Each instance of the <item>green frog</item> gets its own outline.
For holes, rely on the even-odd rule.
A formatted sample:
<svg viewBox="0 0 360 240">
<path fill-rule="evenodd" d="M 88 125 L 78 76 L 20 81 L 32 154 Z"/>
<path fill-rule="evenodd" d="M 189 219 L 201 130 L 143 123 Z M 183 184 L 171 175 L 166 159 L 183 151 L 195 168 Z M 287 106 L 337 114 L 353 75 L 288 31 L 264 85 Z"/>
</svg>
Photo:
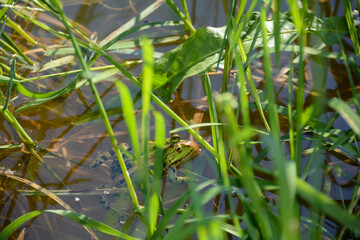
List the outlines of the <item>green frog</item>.
<svg viewBox="0 0 360 240">
<path fill-rule="evenodd" d="M 165 139 L 164 154 L 163 153 L 164 161 L 164 175 L 167 174 L 171 183 L 176 184 L 181 184 L 187 181 L 186 177 L 177 176 L 177 169 L 184 163 L 198 156 L 201 152 L 199 145 L 192 141 L 186 140 L 182 140 L 178 135 L 174 135 L 170 138 Z M 119 189 L 126 187 L 125 180 L 116 156 L 114 150 L 108 150 L 110 151 L 100 152 L 90 166 L 92 168 L 96 168 L 107 161 L 112 160 L 112 163 L 110 167 L 110 176 L 114 183 L 114 188 Z M 120 146 L 126 166 L 130 175 L 133 180 L 136 180 L 136 173 L 137 167 L 133 159 L 131 150 L 128 145 L 123 143 Z M 120 215 L 117 209 L 113 207 L 111 203 L 108 200 L 109 194 L 100 196 L 100 203 L 108 210 L 114 214 Z M 150 140 L 148 144 L 149 148 L 149 168 L 152 169 L 155 155 L 155 142 Z M 112 195 L 113 198 L 119 198 L 119 195 Z M 109 187 L 104 185 L 100 187 L 105 189 Z"/>
</svg>

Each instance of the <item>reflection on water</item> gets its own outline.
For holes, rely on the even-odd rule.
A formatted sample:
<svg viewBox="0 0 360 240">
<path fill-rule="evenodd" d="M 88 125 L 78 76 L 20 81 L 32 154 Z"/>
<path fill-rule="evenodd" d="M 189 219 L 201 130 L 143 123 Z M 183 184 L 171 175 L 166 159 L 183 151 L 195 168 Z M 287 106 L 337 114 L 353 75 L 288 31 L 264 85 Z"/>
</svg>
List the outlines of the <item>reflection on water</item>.
<svg viewBox="0 0 360 240">
<path fill-rule="evenodd" d="M 30 180 L 49 190 L 57 190 L 60 198 L 78 212 L 116 226 L 124 221 L 112 217 L 99 202 L 98 196 L 102 195 L 96 187 L 101 185 L 112 184 L 108 168 L 104 166 L 95 170 L 88 167 L 99 151 L 107 150 L 111 144 L 103 124 L 97 111 L 96 105 L 89 87 L 84 87 L 66 96 L 24 111 L 18 117 L 19 122 L 42 149 L 38 154 L 44 163 L 20 146 L 0 151 L 0 164 L 5 167 L 5 171 L 13 171 L 15 176 Z M 88 34 L 97 31 L 98 38 L 101 39 L 132 17 L 137 15 L 147 4 L 142 0 L 119 1 L 113 0 L 93 1 L 63 1 L 67 14 L 79 24 L 79 29 Z M 339 152 L 336 148 L 331 151 L 321 151 L 316 155 L 318 167 L 317 171 L 323 171 L 323 176 L 315 176 L 309 171 L 309 181 L 322 183 L 321 188 L 336 200 L 346 205 L 350 201 L 358 176 L 358 161 L 349 158 L 344 152 Z M 0 193 L 1 228 L 5 227 L 14 219 L 30 211 L 59 208 L 57 203 L 42 195 L 33 195 L 33 187 L 10 178 L 1 176 Z M 321 89 L 328 96 L 338 96 L 345 100 L 352 98 L 353 92 L 343 65 L 333 60 L 325 61 L 311 58 L 307 64 L 306 85 L 306 105 L 312 102 L 318 92 L 313 89 Z M 204 123 L 209 122 L 208 108 L 201 76 L 188 78 L 177 91 L 169 105 L 181 118 L 190 123 Z M 28 221 L 18 232 L 25 232 L 25 236 L 34 239 L 83 239 L 89 236 L 82 226 L 67 219 L 49 214 Z M 118 93 L 111 79 L 98 83 L 98 89 L 111 117 L 111 123 L 118 141 L 129 143 L 128 135 L 121 110 Z M 224 12 L 229 6 L 224 7 L 220 1 L 212 0 L 204 3 L 212 8 L 202 7 L 200 1 L 188 1 L 194 22 L 198 26 L 210 25 L 220 26 L 225 24 Z M 284 55 L 278 71 L 274 73 L 276 83 L 277 105 L 287 107 L 288 86 L 286 81 L 289 73 L 287 69 L 289 56 Z M 217 169 L 208 162 L 209 154 L 205 153 L 186 169 L 207 178 L 216 178 Z M 162 192 L 166 206 L 170 206 L 186 188 L 186 184 L 179 187 L 164 181 Z M 27 87 L 41 90 L 44 86 L 57 89 L 68 83 L 67 76 L 58 76 L 45 82 L 34 84 Z M 11 127 L 2 120 L 0 139 L 2 145 L 19 142 Z M 207 208 L 209 212 L 220 213 L 225 212 L 229 207 L 223 196 L 219 196 Z M 163 7 L 149 17 L 149 21 L 171 20 L 174 15 L 168 8 Z M 132 214 L 130 201 L 124 200 L 114 200 L 113 204 L 130 219 Z M 252 67 L 259 89 L 265 90 L 261 63 L 256 63 Z M 214 90 L 221 91 L 222 73 L 215 73 L 211 77 Z M 197 129 L 205 139 L 211 142 L 210 126 Z M 134 231 L 135 235 L 145 231 L 137 220 L 127 231 Z M 276 205 L 277 197 L 275 192 L 269 190 L 265 195 L 270 204 Z M 252 109 L 251 114 L 253 125 L 262 126 L 258 112 Z M 171 118 L 164 114 L 166 118 L 166 129 L 170 130 L 179 127 Z M 284 132 L 288 130 L 288 120 L 284 115 L 280 115 L 280 124 Z M 57 44 L 61 41 L 46 35 L 43 40 L 46 45 Z M 326 218 L 329 231 L 336 235 L 337 224 Z M 14 101 L 11 111 L 25 103 L 27 99 L 21 97 Z M 263 144 L 254 144 L 254 157 L 264 150 Z M 265 158 L 260 164 L 271 169 L 275 166 Z M 326 122 L 334 113 L 329 109 L 321 121 Z M 359 90 L 359 80 L 352 71 L 356 91 Z M 124 79 L 128 83 L 134 97 L 138 96 L 138 90 Z M 34 52 L 33 57 L 48 59 L 42 52 Z M 266 173 L 258 172 L 256 177 L 271 180 Z M 236 207 L 240 215 L 244 210 L 239 199 Z M 23 76 L 30 77 L 36 74 L 24 69 Z M 326 74 L 318 76 L 315 71 L 321 67 Z M 353 47 L 346 44 L 345 49 L 350 53 L 354 52 Z M 237 88 L 232 78 L 228 89 Z M 344 124 L 339 120 L 334 126 L 341 129 Z M 134 104 L 141 112 L 139 97 Z M 140 67 L 136 67 L 131 70 L 138 76 Z M 308 146 L 304 146 L 304 151 L 313 148 L 310 141 Z M 189 138 L 186 132 L 181 132 L 181 138 Z M 172 34 L 160 28 L 160 34 Z M 106 61 L 100 59 L 98 66 L 104 65 Z M 70 65 L 60 70 L 69 70 L 74 66 Z M 306 161 L 311 152 L 303 154 Z M 174 46 L 162 46 L 163 50 Z M 305 204 L 302 211 L 307 212 Z M 38 16 L 43 20 L 47 16 Z M 235 193 L 233 199 L 239 198 Z M 34 34 L 42 31 L 34 30 Z M 51 23 L 57 27 L 56 22 Z M 114 79 L 122 76 L 116 75 Z"/>
</svg>

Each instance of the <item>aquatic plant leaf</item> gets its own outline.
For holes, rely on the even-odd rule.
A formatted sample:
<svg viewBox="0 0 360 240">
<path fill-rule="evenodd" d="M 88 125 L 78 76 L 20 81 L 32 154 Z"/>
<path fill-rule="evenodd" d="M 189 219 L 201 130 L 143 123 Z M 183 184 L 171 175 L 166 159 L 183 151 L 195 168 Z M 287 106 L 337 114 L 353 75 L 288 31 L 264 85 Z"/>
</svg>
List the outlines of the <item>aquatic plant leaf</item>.
<svg viewBox="0 0 360 240">
<path fill-rule="evenodd" d="M 335 16 L 323 19 L 319 18 L 311 11 L 307 8 L 304 18 L 303 23 L 306 27 L 305 29 L 318 35 L 321 39 L 327 46 L 331 46 L 337 42 L 345 35 L 349 32 L 347 25 L 346 20 L 344 16 Z M 283 16 L 287 17 L 290 22 L 293 22 L 293 19 L 289 12 L 284 12 Z M 299 10 L 304 11 L 303 8 Z"/>
<path fill-rule="evenodd" d="M 169 100 L 172 93 L 185 78 L 203 72 L 207 70 L 218 61 L 218 54 L 221 48 L 225 28 L 204 27 L 199 29 L 179 46 L 171 51 L 165 54 L 155 62 L 154 71 L 153 88 L 165 101 Z M 142 76 L 140 76 L 140 81 L 142 80 Z"/>
<path fill-rule="evenodd" d="M 327 18 L 323 21 L 320 27 L 316 33 L 320 36 L 322 40 L 327 46 L 331 46 L 337 42 L 344 36 L 349 32 L 348 29 L 345 17 L 343 16 L 332 16 L 334 17 Z"/>
<path fill-rule="evenodd" d="M 83 79 L 77 82 L 75 81 L 71 82 L 63 88 L 53 91 L 44 93 L 40 92 L 37 92 L 30 90 L 22 85 L 19 81 L 16 82 L 15 87 L 19 93 L 25 96 L 36 99 L 23 105 L 16 109 L 15 113 L 18 113 L 47 102 L 49 101 L 65 95 L 72 91 L 81 87 L 87 84 L 87 80 Z M 119 71 L 118 69 L 110 69 L 105 71 L 99 72 L 92 72 L 93 79 L 94 83 L 101 81 L 106 80 L 116 75 Z"/>
<path fill-rule="evenodd" d="M 225 32 L 225 27 L 218 28 L 208 27 L 204 27 L 199 29 L 179 46 L 165 54 L 155 62 L 155 74 L 153 82 L 153 88 L 158 95 L 166 102 L 170 99 L 172 93 L 181 83 L 185 78 L 202 73 L 212 68 L 217 61 L 222 48 L 221 47 Z M 303 22 L 306 26 L 306 30 L 313 32 L 318 35 L 325 44 L 330 45 L 335 43 L 348 32 L 344 17 L 332 17 L 323 20 L 315 16 L 313 12 L 307 9 Z M 254 49 L 262 46 L 262 35 L 259 31 L 260 21 L 260 13 L 254 12 L 244 25 L 240 36 L 243 40 L 243 45 L 246 53 Z M 292 45 L 298 35 L 297 30 L 290 12 L 285 12 L 280 15 L 279 44 L 286 46 Z M 275 47 L 274 26 L 274 20 L 270 19 L 265 22 L 266 31 L 268 36 L 268 47 Z M 141 82 L 142 76 L 139 79 Z"/>
</svg>

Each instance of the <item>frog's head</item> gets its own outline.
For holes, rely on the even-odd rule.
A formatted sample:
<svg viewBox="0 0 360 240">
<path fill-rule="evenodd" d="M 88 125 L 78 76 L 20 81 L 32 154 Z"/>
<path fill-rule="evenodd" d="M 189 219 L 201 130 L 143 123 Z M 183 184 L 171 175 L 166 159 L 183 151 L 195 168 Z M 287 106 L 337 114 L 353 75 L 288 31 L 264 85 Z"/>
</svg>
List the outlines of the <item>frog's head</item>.
<svg viewBox="0 0 360 240">
<path fill-rule="evenodd" d="M 199 145 L 192 141 L 186 141 L 183 140 L 179 141 L 175 141 L 166 148 L 164 154 L 164 165 L 167 167 L 171 166 L 172 167 L 176 167 L 192 159 L 197 156 L 201 153 L 201 149 Z"/>
</svg>

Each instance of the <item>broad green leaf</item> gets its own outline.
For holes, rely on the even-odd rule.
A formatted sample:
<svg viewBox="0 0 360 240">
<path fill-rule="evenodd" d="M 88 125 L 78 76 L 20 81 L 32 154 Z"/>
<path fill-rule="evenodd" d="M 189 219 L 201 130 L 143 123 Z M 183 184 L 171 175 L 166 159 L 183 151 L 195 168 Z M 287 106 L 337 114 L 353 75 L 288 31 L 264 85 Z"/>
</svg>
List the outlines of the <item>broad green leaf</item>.
<svg viewBox="0 0 360 240">
<path fill-rule="evenodd" d="M 185 78 L 206 71 L 217 62 L 218 58 L 217 54 L 220 51 L 225 29 L 224 27 L 220 28 L 204 27 L 199 29 L 179 46 L 173 50 L 165 54 L 155 62 L 154 70 L 153 89 L 158 91 L 156 92 L 167 101 L 169 100 L 172 93 Z M 139 80 L 142 80 L 142 75 Z"/>
<path fill-rule="evenodd" d="M 180 85 L 182 81 L 188 77 L 205 72 L 213 67 L 218 59 L 218 54 L 220 53 L 225 31 L 225 27 L 218 28 L 208 27 L 204 27 L 199 29 L 179 46 L 165 54 L 155 62 L 155 73 L 153 83 L 153 88 L 159 96 L 161 96 L 165 101 L 169 100 L 173 91 Z M 313 32 L 319 35 L 326 45 L 332 45 L 348 32 L 344 17 L 333 17 L 323 20 L 317 17 L 309 9 L 305 14 L 303 22 L 307 26 L 306 30 Z M 260 13 L 254 12 L 244 25 L 243 30 L 240 35 L 243 40 L 244 49 L 246 53 L 252 49 L 262 47 L 262 33 L 259 33 Z M 295 40 L 297 36 L 297 31 L 292 17 L 289 12 L 285 12 L 280 15 L 279 43 L 285 47 L 291 45 Z M 265 21 L 266 33 L 268 37 L 268 47 L 272 48 L 275 44 L 273 19 L 269 19 Z M 142 80 L 142 76 L 140 76 L 140 81 Z"/>
<path fill-rule="evenodd" d="M 348 28 L 347 26 L 345 17 L 341 16 L 332 16 L 334 17 L 327 18 L 322 22 L 320 27 L 316 33 L 320 36 L 322 40 L 327 46 L 331 46 L 337 42 L 345 35 L 348 33 Z"/>
</svg>

